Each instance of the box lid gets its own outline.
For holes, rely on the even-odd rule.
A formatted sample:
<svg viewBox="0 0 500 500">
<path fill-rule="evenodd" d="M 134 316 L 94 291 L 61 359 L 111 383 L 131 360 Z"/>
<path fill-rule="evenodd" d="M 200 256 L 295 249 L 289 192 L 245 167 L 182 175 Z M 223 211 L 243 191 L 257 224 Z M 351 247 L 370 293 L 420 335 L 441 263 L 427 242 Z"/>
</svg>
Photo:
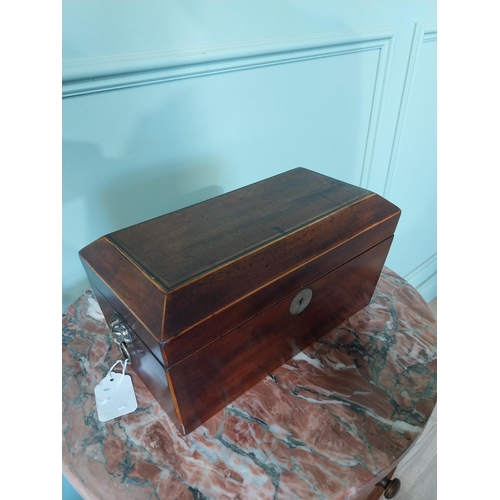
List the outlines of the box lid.
<svg viewBox="0 0 500 500">
<path fill-rule="evenodd" d="M 375 233 L 369 245 L 375 244 L 393 233 L 400 211 L 388 201 L 369 191 L 303 168 L 298 168 L 217 197 L 109 234 L 80 251 L 81 259 L 101 276 L 116 274 L 104 280 L 140 320 L 157 340 L 166 343 L 249 294 L 328 251 L 389 220 L 383 230 Z M 121 261 L 112 268 L 98 259 Z M 282 297 L 273 297 L 274 302 Z"/>
</svg>

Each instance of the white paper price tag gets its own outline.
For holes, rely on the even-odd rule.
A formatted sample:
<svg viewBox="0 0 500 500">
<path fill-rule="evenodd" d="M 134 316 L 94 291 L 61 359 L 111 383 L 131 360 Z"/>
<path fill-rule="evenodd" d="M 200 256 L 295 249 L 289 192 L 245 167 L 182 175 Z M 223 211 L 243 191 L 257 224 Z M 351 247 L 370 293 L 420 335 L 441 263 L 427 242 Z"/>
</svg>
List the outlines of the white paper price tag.
<svg viewBox="0 0 500 500">
<path fill-rule="evenodd" d="M 137 409 L 137 402 L 131 378 L 130 376 L 125 374 L 127 362 L 119 361 L 115 363 L 106 376 L 94 389 L 96 400 L 98 417 L 99 421 L 104 422 L 131 413 Z M 116 373 L 111 370 L 119 363 L 123 364 L 123 369 L 122 373 Z"/>
</svg>

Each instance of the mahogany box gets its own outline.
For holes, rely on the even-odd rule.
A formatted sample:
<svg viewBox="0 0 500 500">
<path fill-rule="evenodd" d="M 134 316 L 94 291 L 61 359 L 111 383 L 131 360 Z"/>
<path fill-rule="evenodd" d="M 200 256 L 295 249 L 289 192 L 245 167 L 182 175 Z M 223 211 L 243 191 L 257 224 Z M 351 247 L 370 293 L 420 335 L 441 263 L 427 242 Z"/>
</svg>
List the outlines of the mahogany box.
<svg viewBox="0 0 500 500">
<path fill-rule="evenodd" d="M 100 306 L 124 355 L 129 356 L 135 371 L 180 430 L 187 434 L 317 339 L 367 305 L 370 301 L 389 250 L 400 214 L 398 208 L 377 194 L 303 168 L 292 170 L 208 200 L 103 236 L 80 251 L 80 257 Z"/>
</svg>

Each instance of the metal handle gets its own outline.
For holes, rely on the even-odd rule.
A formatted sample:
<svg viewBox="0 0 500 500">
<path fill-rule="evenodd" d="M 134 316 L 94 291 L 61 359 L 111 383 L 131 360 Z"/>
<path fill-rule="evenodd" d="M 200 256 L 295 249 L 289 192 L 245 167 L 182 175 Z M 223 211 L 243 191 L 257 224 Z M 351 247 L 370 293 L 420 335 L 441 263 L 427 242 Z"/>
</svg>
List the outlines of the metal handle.
<svg viewBox="0 0 500 500">
<path fill-rule="evenodd" d="M 376 486 L 381 486 L 384 490 L 384 498 L 391 499 L 395 497 L 399 491 L 401 487 L 401 482 L 398 478 L 390 479 L 386 475 Z"/>
<path fill-rule="evenodd" d="M 115 313 L 112 318 L 110 322 L 111 332 L 113 342 L 117 344 L 119 348 L 121 353 L 127 361 L 131 364 L 132 360 L 130 353 L 127 346 L 133 346 L 133 340 L 132 335 L 123 319 Z"/>
<path fill-rule="evenodd" d="M 125 342 L 123 342 L 118 345 L 120 351 L 124 357 L 128 362 L 130 364 L 132 363 L 132 359 L 129 351 Z"/>
</svg>

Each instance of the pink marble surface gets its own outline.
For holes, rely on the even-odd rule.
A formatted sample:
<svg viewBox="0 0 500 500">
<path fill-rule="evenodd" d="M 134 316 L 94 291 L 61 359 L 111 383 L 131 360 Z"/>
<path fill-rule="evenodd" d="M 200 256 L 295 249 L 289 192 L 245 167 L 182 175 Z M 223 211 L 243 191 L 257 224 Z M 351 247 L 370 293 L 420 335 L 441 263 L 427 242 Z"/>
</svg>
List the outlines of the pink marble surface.
<svg viewBox="0 0 500 500">
<path fill-rule="evenodd" d="M 436 323 L 431 311 L 420 295 L 399 276 L 385 267 L 370 305 L 320 339 L 186 437 L 180 434 L 130 367 L 126 370 L 132 377 L 139 405 L 135 412 L 105 423 L 98 421 L 93 390 L 119 356 L 117 348 L 111 346 L 108 328 L 91 291 L 86 292 L 63 314 L 62 395 L 63 399 L 62 440 L 63 472 L 83 497 L 90 499 L 331 499 L 335 500 L 356 498 L 371 490 L 378 480 L 395 466 L 423 430 L 436 402 Z"/>
</svg>

